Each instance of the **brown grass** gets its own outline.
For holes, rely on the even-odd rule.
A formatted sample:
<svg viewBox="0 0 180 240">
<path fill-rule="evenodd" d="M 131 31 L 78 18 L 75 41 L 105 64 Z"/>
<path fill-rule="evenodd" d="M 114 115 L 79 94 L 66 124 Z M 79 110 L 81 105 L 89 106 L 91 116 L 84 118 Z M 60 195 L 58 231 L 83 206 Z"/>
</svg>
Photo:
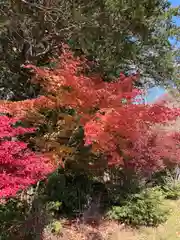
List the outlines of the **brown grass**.
<svg viewBox="0 0 180 240">
<path fill-rule="evenodd" d="M 49 231 L 45 229 L 43 240 L 138 240 L 136 237 L 136 233 L 131 229 L 125 228 L 123 224 L 119 224 L 113 221 L 103 221 L 100 225 L 99 227 L 92 226 L 78 223 L 76 224 L 67 225 L 65 224 L 60 234 L 55 236 Z"/>
<path fill-rule="evenodd" d="M 58 235 L 54 236 L 51 232 L 46 229 L 44 232 L 43 240 L 176 240 L 180 239 L 180 207 L 179 209 L 180 200 L 176 201 L 170 200 L 166 200 L 165 203 L 167 207 L 172 211 L 167 221 L 163 224 L 157 227 L 158 228 L 152 227 L 141 227 L 137 230 L 128 227 L 118 223 L 114 221 L 102 221 L 100 225 L 96 227 L 79 223 L 77 222 L 69 224 L 69 223 L 62 224 L 63 226 L 61 233 L 58 237 Z"/>
</svg>

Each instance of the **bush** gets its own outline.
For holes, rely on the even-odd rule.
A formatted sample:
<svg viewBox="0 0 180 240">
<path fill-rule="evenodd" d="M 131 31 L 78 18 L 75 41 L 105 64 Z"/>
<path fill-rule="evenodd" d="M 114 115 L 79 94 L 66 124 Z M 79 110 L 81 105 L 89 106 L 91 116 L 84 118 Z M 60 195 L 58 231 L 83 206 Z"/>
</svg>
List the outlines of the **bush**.
<svg viewBox="0 0 180 240">
<path fill-rule="evenodd" d="M 16 234 L 19 232 L 19 228 L 24 221 L 26 217 L 27 209 L 27 205 L 25 202 L 21 202 L 16 199 L 11 198 L 5 203 L 0 203 L 0 240 L 5 240 L 12 239 L 12 235 Z"/>
<path fill-rule="evenodd" d="M 176 166 L 176 168 L 170 169 L 166 169 L 166 170 L 162 172 L 156 173 L 151 181 L 154 186 L 160 186 L 165 196 L 165 198 L 169 199 L 176 200 L 180 198 L 180 183 L 179 174 L 179 170 Z"/>
<path fill-rule="evenodd" d="M 93 181 L 86 176 L 81 174 L 77 175 L 65 174 L 66 173 L 55 171 L 49 178 L 46 186 L 45 193 L 47 204 L 47 209 L 51 212 L 55 214 L 59 214 L 61 213 L 70 216 L 77 216 L 75 215 L 81 213 L 84 208 L 88 203 L 91 197 L 93 190 Z"/>
<path fill-rule="evenodd" d="M 180 198 L 180 181 L 176 179 L 173 179 L 168 177 L 165 179 L 165 183 L 162 187 L 163 192 L 164 190 L 165 196 L 167 199 L 171 199 L 176 200 Z"/>
<path fill-rule="evenodd" d="M 150 188 L 144 190 L 137 194 L 132 195 L 127 198 L 123 205 L 119 206 L 115 206 L 108 212 L 109 218 L 114 219 L 128 224 L 137 225 L 156 226 L 166 221 L 168 212 L 163 206 L 163 193 L 158 189 L 160 188 Z"/>
<path fill-rule="evenodd" d="M 62 228 L 62 223 L 59 221 L 54 221 L 50 224 L 50 228 L 51 232 L 55 234 L 56 235 L 61 234 Z"/>
</svg>

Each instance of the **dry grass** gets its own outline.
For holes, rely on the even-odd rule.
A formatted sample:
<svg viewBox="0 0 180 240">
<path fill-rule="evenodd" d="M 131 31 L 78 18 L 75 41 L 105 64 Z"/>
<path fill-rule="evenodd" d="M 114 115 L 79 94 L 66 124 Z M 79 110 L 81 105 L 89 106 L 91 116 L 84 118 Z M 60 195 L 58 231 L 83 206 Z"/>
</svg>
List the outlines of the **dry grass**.
<svg viewBox="0 0 180 240">
<path fill-rule="evenodd" d="M 166 223 L 159 226 L 160 227 L 154 228 L 141 228 L 139 232 L 139 240 L 176 240 L 180 239 L 180 201 L 166 201 L 167 204 L 171 210 L 171 214 L 168 219 Z"/>
<path fill-rule="evenodd" d="M 100 227 L 94 227 L 89 225 L 81 224 L 75 224 L 69 225 L 69 226 L 65 224 L 59 236 L 55 236 L 47 230 L 45 231 L 44 236 L 44 240 L 139 240 L 136 236 L 136 234 L 133 230 L 125 228 L 124 225 L 111 221 L 104 221 L 98 226 Z"/>
<path fill-rule="evenodd" d="M 74 223 L 68 224 L 70 223 L 65 222 L 62 229 L 61 234 L 54 236 L 48 229 L 44 232 L 44 236 L 43 240 L 176 240 L 180 239 L 180 201 L 166 201 L 166 205 L 171 209 L 171 213 L 167 222 L 163 224 L 156 228 L 150 227 L 142 227 L 138 230 L 131 229 L 126 227 L 122 224 L 119 224 L 113 221 L 102 221 L 98 227 L 95 227 L 88 225 L 78 223 Z"/>
</svg>

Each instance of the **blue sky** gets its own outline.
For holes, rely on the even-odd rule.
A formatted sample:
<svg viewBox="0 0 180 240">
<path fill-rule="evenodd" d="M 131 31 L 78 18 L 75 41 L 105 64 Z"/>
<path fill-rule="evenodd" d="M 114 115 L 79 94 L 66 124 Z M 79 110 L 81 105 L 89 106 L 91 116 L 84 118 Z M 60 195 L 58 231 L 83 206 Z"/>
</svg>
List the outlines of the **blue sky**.
<svg viewBox="0 0 180 240">
<path fill-rule="evenodd" d="M 180 5 L 180 1 L 178 0 L 172 0 L 170 1 L 173 7 L 174 5 L 175 7 L 179 5 Z M 177 19 L 174 19 L 176 23 L 176 24 L 180 26 L 180 18 L 175 18 Z"/>
<path fill-rule="evenodd" d="M 145 100 L 147 103 L 151 103 L 155 101 L 162 95 L 166 92 L 165 91 L 163 88 L 159 87 L 154 87 L 148 90 L 147 98 L 146 96 Z"/>
<path fill-rule="evenodd" d="M 174 5 L 175 7 L 179 5 L 180 5 L 180 1 L 178 0 L 172 0 L 170 1 L 173 7 Z M 173 20 L 179 27 L 180 25 L 180 17 L 176 18 L 173 18 Z M 176 44 L 179 46 L 177 47 L 180 47 L 180 43 Z M 174 43 L 173 39 L 172 42 Z"/>
<path fill-rule="evenodd" d="M 166 92 L 165 91 L 163 88 L 159 87 L 154 87 L 150 89 L 149 89 L 145 100 L 146 100 L 147 103 L 151 103 L 155 101 Z M 169 1 L 172 3 L 172 6 L 176 6 L 175 7 L 179 5 L 180 5 L 180 0 L 173 0 Z M 173 20 L 179 27 L 180 25 L 180 17 L 178 18 L 174 18 Z M 175 42 L 173 41 L 175 40 L 171 39 L 172 44 Z M 177 46 L 180 47 L 180 43 L 178 43 Z"/>
</svg>

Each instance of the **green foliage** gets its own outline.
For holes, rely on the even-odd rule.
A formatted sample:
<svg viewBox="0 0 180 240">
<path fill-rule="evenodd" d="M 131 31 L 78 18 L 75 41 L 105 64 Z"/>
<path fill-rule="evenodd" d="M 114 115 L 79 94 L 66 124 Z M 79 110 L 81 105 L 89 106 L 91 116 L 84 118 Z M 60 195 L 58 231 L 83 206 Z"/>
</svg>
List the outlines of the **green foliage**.
<svg viewBox="0 0 180 240">
<path fill-rule="evenodd" d="M 45 209 L 48 220 L 46 228 L 56 235 L 61 234 L 63 223 L 58 219 L 62 216 L 69 217 L 75 217 L 80 216 L 89 205 L 93 195 L 96 195 L 103 191 L 107 186 L 101 183 L 98 179 L 94 180 L 93 178 L 86 175 L 80 174 L 65 173 L 64 170 L 58 170 L 49 177 L 48 181 L 42 182 L 41 183 L 37 193 L 41 208 Z M 109 195 L 103 195 L 102 199 L 105 204 L 108 202 L 109 206 L 115 205 L 108 213 L 108 217 L 128 224 L 137 225 L 157 225 L 167 220 L 168 212 L 163 206 L 164 194 L 159 188 L 143 188 L 143 181 L 138 183 L 138 180 L 124 181 L 121 187 L 117 188 L 112 184 L 108 189 Z M 4 205 L 0 205 L 0 240 L 12 239 L 13 235 L 22 230 L 23 223 L 27 220 L 27 213 L 30 206 L 27 203 L 11 199 Z"/>
<path fill-rule="evenodd" d="M 171 199 L 172 199 L 176 200 L 180 198 L 180 182 L 177 180 L 176 180 L 172 182 L 166 182 L 168 183 L 164 186 L 162 188 L 165 193 L 166 198 Z"/>
<path fill-rule="evenodd" d="M 172 199 L 176 200 L 180 198 L 180 181 L 177 177 L 176 179 L 176 175 L 177 174 L 173 173 L 168 172 L 165 177 L 163 177 L 162 189 L 164 192 L 167 199 Z"/>
<path fill-rule="evenodd" d="M 172 169 L 166 169 L 165 171 L 161 172 L 155 174 L 151 180 L 151 184 L 155 186 L 157 186 L 158 185 L 162 190 L 166 198 L 169 199 L 176 200 L 180 198 L 180 185 L 179 172 L 178 174 L 179 169 L 178 168 Z"/>
<path fill-rule="evenodd" d="M 50 225 L 49 227 L 52 233 L 55 233 L 53 234 L 57 235 L 61 234 L 62 229 L 62 225 L 60 221 L 53 221 Z"/>
<path fill-rule="evenodd" d="M 125 202 L 126 204 L 126 199 L 129 199 L 129 196 L 133 195 L 141 191 L 141 190 L 146 188 L 146 185 L 147 179 L 142 178 L 138 176 L 135 172 L 129 169 L 117 168 L 119 167 L 112 169 L 108 172 L 111 180 L 112 181 L 106 184 L 106 189 L 107 187 L 109 197 L 108 200 L 110 205 L 121 205 Z"/>
<path fill-rule="evenodd" d="M 97 63 L 91 67 L 93 70 L 97 70 L 110 78 L 118 75 L 121 70 L 126 71 L 130 70 L 132 65 L 138 67 L 146 77 L 153 77 L 157 81 L 171 78 L 174 71 L 173 60 L 174 56 L 169 41 L 169 36 L 178 36 L 180 30 L 172 23 L 172 16 L 178 16 L 178 8 L 171 8 L 167 0 L 160 1 L 134 0 L 123 1 L 107 0 L 99 1 L 95 0 L 91 1 L 74 1 L 68 0 L 42 1 L 38 0 L 34 1 L 13 1 L 5 0 L 1 3 L 0 30 L 0 64 L 0 86 L 5 99 L 9 94 L 9 98 L 19 99 L 28 96 L 33 97 L 39 92 L 39 88 L 32 87 L 29 83 L 29 74 L 21 67 L 25 62 L 29 61 L 39 65 L 47 65 L 48 58 L 56 55 L 56 51 L 61 42 L 67 43 L 75 50 L 77 54 L 85 54 L 91 60 Z"/>
<path fill-rule="evenodd" d="M 6 203 L 4 203 L 0 204 L 0 240 L 5 240 L 12 239 L 12 234 L 16 234 L 19 230 L 19 227 L 21 224 L 25 219 L 27 211 L 27 206 L 26 202 L 21 202 L 15 199 L 11 199 Z"/>
<path fill-rule="evenodd" d="M 46 205 L 47 210 L 52 212 L 52 213 L 60 211 L 62 204 L 62 202 L 56 201 L 49 201 Z"/>
<path fill-rule="evenodd" d="M 164 199 L 162 192 L 157 188 L 151 188 L 143 190 L 139 193 L 131 195 L 126 199 L 125 200 L 121 206 L 114 206 L 108 213 L 109 217 L 116 220 L 129 224 L 136 225 L 157 226 L 157 225 L 166 221 L 168 212 L 164 207 L 163 209 L 163 197 Z"/>
<path fill-rule="evenodd" d="M 76 214 L 82 213 L 83 208 L 85 207 L 88 201 L 88 198 L 92 192 L 92 187 L 93 181 L 90 180 L 87 176 L 83 175 L 70 175 L 56 172 L 50 176 L 47 183 L 45 191 L 46 200 L 48 203 L 47 208 L 51 211 L 55 213 L 59 213 L 66 214 L 73 216 L 73 215 L 76 216 Z"/>
</svg>

